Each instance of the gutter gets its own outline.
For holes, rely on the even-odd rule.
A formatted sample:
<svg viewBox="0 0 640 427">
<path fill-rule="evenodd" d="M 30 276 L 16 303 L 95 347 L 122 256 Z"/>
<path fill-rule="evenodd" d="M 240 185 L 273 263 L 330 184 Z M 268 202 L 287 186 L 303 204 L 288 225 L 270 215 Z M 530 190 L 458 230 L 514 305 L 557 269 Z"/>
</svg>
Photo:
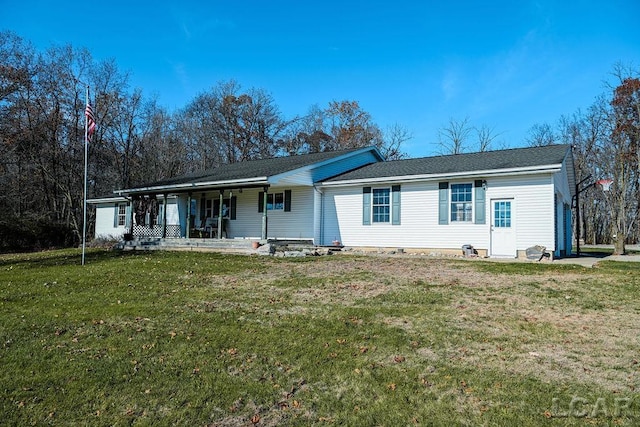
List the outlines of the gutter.
<svg viewBox="0 0 640 427">
<path fill-rule="evenodd" d="M 405 182 L 428 181 L 442 179 L 486 177 L 491 176 L 513 176 L 529 174 L 533 172 L 544 173 L 554 173 L 561 170 L 563 164 L 552 164 L 554 165 L 528 167 L 524 168 L 516 168 L 497 170 L 494 169 L 453 173 L 414 175 L 380 177 L 375 177 L 349 180 L 325 182 L 321 183 L 322 187 L 334 187 L 383 182 Z"/>
<path fill-rule="evenodd" d="M 159 186 L 153 186 L 119 190 L 115 190 L 114 193 L 120 195 L 131 194 L 154 193 L 163 193 L 163 192 L 193 189 L 197 189 L 205 187 L 220 187 L 241 186 L 252 186 L 267 185 L 269 182 L 267 177 L 259 177 L 255 178 L 243 179 L 229 181 L 193 182 L 188 183 Z"/>
</svg>

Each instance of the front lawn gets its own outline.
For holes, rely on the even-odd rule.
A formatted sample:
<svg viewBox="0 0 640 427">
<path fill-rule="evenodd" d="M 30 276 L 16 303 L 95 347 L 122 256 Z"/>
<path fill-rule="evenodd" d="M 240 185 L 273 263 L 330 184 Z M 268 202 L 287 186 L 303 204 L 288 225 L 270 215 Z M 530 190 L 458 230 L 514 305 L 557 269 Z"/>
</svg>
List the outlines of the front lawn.
<svg viewBox="0 0 640 427">
<path fill-rule="evenodd" d="M 409 255 L 393 257 L 340 255 L 316 258 L 288 259 L 187 252 L 116 252 L 96 250 L 88 253 L 86 266 L 80 266 L 77 250 L 0 256 L 0 364 L 1 417 L 3 425 L 212 425 L 216 426 L 345 425 L 361 426 L 452 425 L 636 425 L 640 420 L 640 307 L 638 300 L 640 277 L 636 263 L 603 262 L 593 269 L 548 263 L 497 263 L 479 260 L 436 259 Z"/>
</svg>

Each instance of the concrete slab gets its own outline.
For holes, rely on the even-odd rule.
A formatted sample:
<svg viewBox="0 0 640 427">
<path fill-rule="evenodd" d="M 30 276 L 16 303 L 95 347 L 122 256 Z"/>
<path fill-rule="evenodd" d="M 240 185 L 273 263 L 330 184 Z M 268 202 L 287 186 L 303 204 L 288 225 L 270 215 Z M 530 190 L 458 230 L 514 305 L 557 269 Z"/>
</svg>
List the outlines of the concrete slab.
<svg viewBox="0 0 640 427">
<path fill-rule="evenodd" d="M 635 254 L 629 255 L 619 255 L 597 256 L 589 256 L 584 254 L 579 257 L 571 257 L 556 259 L 551 262 L 559 264 L 576 264 L 581 265 L 587 267 L 592 267 L 599 262 L 604 261 L 634 262 L 640 262 L 640 255 Z"/>
</svg>

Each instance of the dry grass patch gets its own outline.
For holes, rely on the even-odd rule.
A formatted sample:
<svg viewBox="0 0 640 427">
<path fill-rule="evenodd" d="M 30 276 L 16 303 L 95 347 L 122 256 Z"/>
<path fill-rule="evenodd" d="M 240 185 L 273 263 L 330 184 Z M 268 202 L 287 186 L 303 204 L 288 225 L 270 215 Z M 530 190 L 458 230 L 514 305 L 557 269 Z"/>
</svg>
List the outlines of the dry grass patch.
<svg viewBox="0 0 640 427">
<path fill-rule="evenodd" d="M 528 263 L 501 263 L 407 256 L 339 256 L 302 259 L 284 259 L 197 253 L 91 254 L 88 268 L 75 265 L 72 255 L 62 252 L 0 257 L 0 359 L 5 369 L 0 374 L 3 421 L 14 425 L 45 424 L 131 425 L 148 424 L 207 425 L 581 425 L 585 418 L 564 415 L 552 405 L 561 402 L 565 411 L 572 398 L 599 399 L 634 398 L 639 388 L 640 317 L 637 302 L 640 274 L 626 264 L 605 264 L 595 269 Z M 640 411 L 634 402 L 626 415 L 610 411 L 585 417 L 595 424 L 636 425 Z"/>
</svg>

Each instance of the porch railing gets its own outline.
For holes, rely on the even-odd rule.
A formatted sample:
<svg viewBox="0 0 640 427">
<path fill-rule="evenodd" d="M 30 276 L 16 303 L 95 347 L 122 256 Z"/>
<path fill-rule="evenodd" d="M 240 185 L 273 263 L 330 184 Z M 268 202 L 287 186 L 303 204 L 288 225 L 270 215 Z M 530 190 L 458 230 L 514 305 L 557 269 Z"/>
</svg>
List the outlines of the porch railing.
<svg viewBox="0 0 640 427">
<path fill-rule="evenodd" d="M 133 237 L 156 237 L 160 238 L 163 237 L 163 229 L 162 225 L 156 225 L 151 228 L 147 226 L 135 225 L 133 228 Z M 180 225 L 166 225 L 166 238 L 177 238 L 181 237 L 181 229 Z"/>
</svg>

